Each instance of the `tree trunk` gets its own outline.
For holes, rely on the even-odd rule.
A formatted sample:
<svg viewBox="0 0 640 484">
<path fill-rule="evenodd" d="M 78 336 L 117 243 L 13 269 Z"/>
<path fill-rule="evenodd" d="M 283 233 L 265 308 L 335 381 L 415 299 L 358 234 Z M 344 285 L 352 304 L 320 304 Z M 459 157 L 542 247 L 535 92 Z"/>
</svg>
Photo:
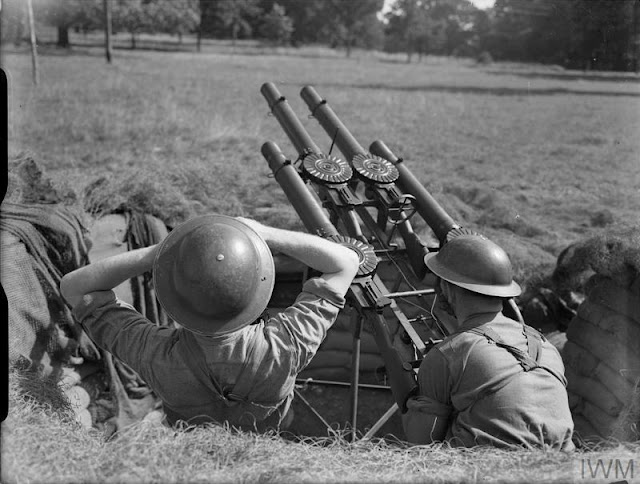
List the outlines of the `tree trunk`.
<svg viewBox="0 0 640 484">
<path fill-rule="evenodd" d="M 197 52 L 201 52 L 201 47 L 202 33 L 202 29 L 201 24 L 197 32 Z"/>
<path fill-rule="evenodd" d="M 412 59 L 413 51 L 411 48 L 408 48 L 406 54 L 407 54 L 407 58 L 406 62 L 409 63 L 411 63 Z"/>
<path fill-rule="evenodd" d="M 67 48 L 70 46 L 69 37 L 69 31 L 68 26 L 58 26 L 57 29 L 58 33 L 58 37 L 57 44 L 60 47 Z"/>
<path fill-rule="evenodd" d="M 136 49 L 136 45 L 135 32 L 131 32 L 131 49 L 134 50 Z"/>
<path fill-rule="evenodd" d="M 27 9 L 29 25 L 30 37 L 30 41 L 32 57 L 32 80 L 34 85 L 37 85 L 39 80 L 38 71 L 37 45 L 35 27 L 35 22 L 33 13 L 33 9 L 31 0 L 27 0 Z"/>
<path fill-rule="evenodd" d="M 107 63 L 112 63 L 112 14 L 110 0 L 103 0 L 104 18 L 105 42 L 105 54 Z"/>
<path fill-rule="evenodd" d="M 235 47 L 239 28 L 236 22 L 232 26 L 232 46 Z"/>
<path fill-rule="evenodd" d="M 183 42 L 183 36 L 182 32 L 178 32 L 178 42 L 181 46 Z"/>
</svg>

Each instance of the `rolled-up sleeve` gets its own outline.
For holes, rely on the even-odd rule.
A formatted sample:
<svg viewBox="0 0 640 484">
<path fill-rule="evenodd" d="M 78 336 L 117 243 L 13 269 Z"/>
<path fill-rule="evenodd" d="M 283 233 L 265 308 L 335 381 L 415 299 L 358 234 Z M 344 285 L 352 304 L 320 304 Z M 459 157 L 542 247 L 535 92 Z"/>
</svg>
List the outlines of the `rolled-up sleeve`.
<svg viewBox="0 0 640 484">
<path fill-rule="evenodd" d="M 138 372 L 143 379 L 148 380 L 154 353 L 162 350 L 163 343 L 168 343 L 173 329 L 163 327 L 159 327 L 144 317 L 130 305 L 116 298 L 114 292 L 110 290 L 93 292 L 85 295 L 80 303 L 73 308 L 73 316 L 80 322 L 89 336 L 96 345 L 109 352 Z"/>
<path fill-rule="evenodd" d="M 287 350 L 295 352 L 292 359 L 294 363 L 293 370 L 297 373 L 307 365 L 316 353 L 318 348 L 324 339 L 328 330 L 334 322 L 339 312 L 345 306 L 345 297 L 337 292 L 322 278 L 313 278 L 306 281 L 300 294 L 294 304 L 276 317 L 271 319 L 266 327 L 267 331 L 286 332 L 293 346 Z"/>
</svg>

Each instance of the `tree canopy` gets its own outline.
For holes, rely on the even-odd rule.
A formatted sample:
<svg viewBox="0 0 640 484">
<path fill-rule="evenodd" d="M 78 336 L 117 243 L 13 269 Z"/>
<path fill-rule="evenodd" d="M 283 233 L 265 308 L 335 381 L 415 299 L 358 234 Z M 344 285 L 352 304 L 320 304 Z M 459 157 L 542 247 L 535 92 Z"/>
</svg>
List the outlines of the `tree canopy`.
<svg viewBox="0 0 640 484">
<path fill-rule="evenodd" d="M 114 30 L 129 32 L 135 47 L 135 36 L 141 32 L 163 32 L 178 36 L 196 32 L 201 36 L 232 39 L 257 38 L 280 44 L 298 45 L 317 43 L 343 48 L 348 57 L 354 47 L 406 53 L 407 62 L 413 61 L 414 55 L 483 56 L 499 60 L 551 63 L 573 68 L 638 71 L 640 54 L 640 0 L 497 0 L 491 9 L 479 10 L 468 0 L 393 0 L 385 6 L 384 0 L 111 0 Z M 71 27 L 101 28 L 103 20 L 103 0 L 33 0 L 36 17 L 58 28 L 58 44 L 66 48 L 69 44 L 68 31 Z M 3 39 L 8 31 L 19 37 L 25 29 L 5 29 L 8 19 L 24 23 L 23 0 L 3 0 Z"/>
</svg>

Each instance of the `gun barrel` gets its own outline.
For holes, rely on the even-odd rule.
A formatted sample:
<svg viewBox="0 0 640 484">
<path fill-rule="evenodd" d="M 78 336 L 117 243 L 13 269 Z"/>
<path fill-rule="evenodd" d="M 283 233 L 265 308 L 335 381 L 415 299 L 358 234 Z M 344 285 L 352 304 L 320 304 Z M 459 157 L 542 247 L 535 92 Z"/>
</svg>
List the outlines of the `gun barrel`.
<svg viewBox="0 0 640 484">
<path fill-rule="evenodd" d="M 331 222 L 321 206 L 311 193 L 294 167 L 274 142 L 267 142 L 262 145 L 261 151 L 274 175 L 276 180 L 282 188 L 290 202 L 301 219 L 308 232 L 324 237 L 338 235 L 338 231 Z"/>
<path fill-rule="evenodd" d="M 282 96 L 274 84 L 270 82 L 262 84 L 261 92 L 266 100 L 271 111 L 300 155 L 311 152 L 320 154 L 321 152 L 318 146 L 313 141 L 292 109 L 284 96 Z"/>
<path fill-rule="evenodd" d="M 403 191 L 414 196 L 416 200 L 416 207 L 418 212 L 431 228 L 442 244 L 444 242 L 449 231 L 455 228 L 460 228 L 420 182 L 398 157 L 394 155 L 384 142 L 377 140 L 370 145 L 370 152 L 387 160 L 394 164 L 400 174 L 396 183 Z"/>
<path fill-rule="evenodd" d="M 357 141 L 333 111 L 331 107 L 327 104 L 326 100 L 322 99 L 312 86 L 305 86 L 301 91 L 301 96 L 310 110 L 312 115 L 318 120 L 320 124 L 329 136 L 334 139 L 338 147 L 348 161 L 351 161 L 355 155 L 362 153 L 366 153 L 366 151 Z"/>
</svg>

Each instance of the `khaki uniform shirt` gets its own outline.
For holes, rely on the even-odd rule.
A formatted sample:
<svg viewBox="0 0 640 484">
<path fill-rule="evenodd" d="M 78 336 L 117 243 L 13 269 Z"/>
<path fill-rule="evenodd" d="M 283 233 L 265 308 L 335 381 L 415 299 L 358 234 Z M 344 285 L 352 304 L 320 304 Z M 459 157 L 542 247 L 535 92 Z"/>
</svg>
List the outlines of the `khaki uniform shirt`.
<svg viewBox="0 0 640 484">
<path fill-rule="evenodd" d="M 344 297 L 336 292 L 320 277 L 307 280 L 293 305 L 277 315 L 221 336 L 203 336 L 181 328 L 159 327 L 145 318 L 129 305 L 117 299 L 112 291 L 101 291 L 86 295 L 81 303 L 74 308 L 74 315 L 95 343 L 133 368 L 162 400 L 169 424 L 181 419 L 193 424 L 211 421 L 230 424 L 237 427 L 261 430 L 268 427 L 277 428 L 285 417 L 291 403 L 296 375 L 310 362 L 344 304 Z M 211 380 L 215 378 L 218 388 L 232 390 L 240 376 L 254 379 L 246 401 L 230 402 L 222 398 Z M 205 353 L 202 374 L 196 375 L 185 361 L 184 355 L 195 355 Z M 256 371 L 249 375 L 241 372 L 246 360 L 256 354 L 263 354 Z M 194 351 L 197 344 L 203 351 Z"/>
<path fill-rule="evenodd" d="M 408 400 L 407 411 L 422 412 L 450 419 L 446 439 L 454 446 L 472 447 L 477 445 L 574 450 L 572 441 L 573 423 L 568 404 L 563 362 L 556 348 L 547 341 L 543 340 L 539 364 L 551 371 L 541 368 L 525 371 L 513 354 L 478 334 L 469 332 L 469 328 L 462 327 L 459 331 L 448 337 L 425 356 L 418 373 L 419 395 Z M 521 324 L 501 315 L 492 321 L 476 327 L 481 330 L 489 327 L 508 344 L 527 353 L 527 345 Z"/>
</svg>

